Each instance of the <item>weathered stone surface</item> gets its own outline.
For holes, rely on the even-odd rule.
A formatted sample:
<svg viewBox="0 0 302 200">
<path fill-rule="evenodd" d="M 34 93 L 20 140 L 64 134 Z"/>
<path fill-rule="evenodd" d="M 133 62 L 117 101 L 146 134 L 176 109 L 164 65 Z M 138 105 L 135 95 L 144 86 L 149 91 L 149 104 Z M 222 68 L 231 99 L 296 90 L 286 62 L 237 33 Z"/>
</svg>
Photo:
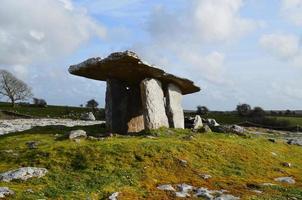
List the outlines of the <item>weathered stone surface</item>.
<svg viewBox="0 0 302 200">
<path fill-rule="evenodd" d="M 110 195 L 108 199 L 111 200 L 117 200 L 118 198 L 119 192 L 115 192 L 111 195 Z"/>
<path fill-rule="evenodd" d="M 165 184 L 163 185 L 159 185 L 157 188 L 157 189 L 167 191 L 175 191 L 175 190 L 173 186 L 169 184 Z"/>
<path fill-rule="evenodd" d="M 286 142 L 291 145 L 295 145 L 302 146 L 302 139 L 290 139 Z"/>
<path fill-rule="evenodd" d="M 82 114 L 81 119 L 81 120 L 90 121 L 95 121 L 96 119 L 93 113 L 91 112 L 86 113 Z"/>
<path fill-rule="evenodd" d="M 91 58 L 79 64 L 71 66 L 68 71 L 72 74 L 89 78 L 97 80 L 101 80 L 106 81 L 109 77 L 109 79 L 113 79 L 122 80 L 128 83 L 134 84 L 138 84 L 147 77 L 150 78 L 155 78 L 165 84 L 173 83 L 178 86 L 181 90 L 183 94 L 187 94 L 196 92 L 200 91 L 200 88 L 194 85 L 192 81 L 169 74 L 162 70 L 154 67 L 143 61 L 133 52 L 127 51 L 121 52 L 113 53 L 104 59 L 98 58 Z"/>
<path fill-rule="evenodd" d="M 165 92 L 166 94 L 166 104 L 167 114 L 169 122 L 170 127 L 173 128 L 184 128 L 184 114 L 183 109 L 181 104 L 182 102 L 182 95 L 181 90 L 177 86 L 173 84 L 169 84 Z"/>
<path fill-rule="evenodd" d="M 81 138 L 87 138 L 87 135 L 85 131 L 83 130 L 74 130 L 70 132 L 69 137 L 70 140 L 73 140 Z"/>
<path fill-rule="evenodd" d="M 116 133 L 120 133 L 139 132 L 144 130 L 144 125 L 143 110 L 139 85 L 132 85 L 130 86 L 123 82 L 117 80 L 111 79 L 107 80 L 106 101 L 105 111 L 106 119 L 106 124 L 109 131 Z"/>
<path fill-rule="evenodd" d="M 149 130 L 152 129 L 156 129 L 162 127 L 169 127 L 168 119 L 166 114 L 164 100 L 164 96 L 161 83 L 157 80 L 153 79 L 145 79 L 140 83 L 142 100 L 144 111 L 144 116 L 145 128 Z"/>
<path fill-rule="evenodd" d="M 273 179 L 278 182 L 291 184 L 295 184 L 295 180 L 291 177 L 281 177 Z"/>
<path fill-rule="evenodd" d="M 48 170 L 44 168 L 28 167 L 24 167 L 14 170 L 13 170 L 0 174 L 0 181 L 9 182 L 13 180 L 26 180 L 30 178 L 35 178 L 33 177 L 39 178 L 45 176 L 45 175 L 48 171 Z"/>
<path fill-rule="evenodd" d="M 198 115 L 196 115 L 194 119 L 193 126 L 193 130 L 196 130 L 202 127 L 203 127 L 203 123 L 201 117 Z"/>
<path fill-rule="evenodd" d="M 4 198 L 10 195 L 14 195 L 14 192 L 7 187 L 0 187 L 0 198 Z"/>
<path fill-rule="evenodd" d="M 48 126 L 65 126 L 69 127 L 80 126 L 86 126 L 98 124 L 102 124 L 105 122 L 103 121 L 85 121 L 81 120 L 63 119 L 48 119 L 44 118 L 46 119 L 24 119 L 4 120 L 0 120 L 0 135 L 1 135 L 18 132 L 25 131 L 37 126 L 43 126 L 41 127 Z"/>
</svg>

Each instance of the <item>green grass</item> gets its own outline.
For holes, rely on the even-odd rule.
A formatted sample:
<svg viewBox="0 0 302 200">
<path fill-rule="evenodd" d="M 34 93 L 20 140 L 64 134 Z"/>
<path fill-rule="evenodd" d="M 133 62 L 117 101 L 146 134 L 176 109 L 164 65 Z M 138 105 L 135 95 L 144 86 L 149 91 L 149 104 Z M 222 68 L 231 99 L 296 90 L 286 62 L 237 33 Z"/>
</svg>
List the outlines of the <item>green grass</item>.
<svg viewBox="0 0 302 200">
<path fill-rule="evenodd" d="M 38 128 L 19 134 L 14 134 L 0 137 L 0 172 L 24 166 L 46 167 L 49 171 L 48 175 L 40 179 L 33 179 L 8 183 L 0 182 L 0 186 L 8 186 L 17 193 L 11 199 L 84 199 L 88 198 L 95 199 L 107 199 L 110 194 L 116 191 L 122 192 L 119 199 L 174 199 L 174 195 L 155 189 L 158 184 L 170 183 L 174 185 L 181 183 L 185 183 L 201 187 L 207 187 L 211 189 L 225 189 L 235 196 L 239 196 L 243 199 L 277 199 L 284 200 L 292 198 L 302 199 L 302 147 L 286 145 L 280 141 L 276 143 L 268 142 L 266 138 L 258 137 L 241 137 L 233 135 L 212 133 L 208 134 L 194 134 L 188 130 L 170 129 L 162 129 L 149 132 L 148 134 L 157 135 L 157 139 L 149 139 L 143 136 L 119 136 L 108 138 L 102 141 L 96 141 L 82 140 L 78 143 L 63 139 L 56 139 L 55 134 L 63 135 L 73 128 L 46 127 Z M 274 183 L 273 179 L 281 176 L 293 176 L 298 182 L 294 185 L 278 184 L 273 187 L 262 187 L 261 183 Z M 104 129 L 98 125 L 84 128 L 89 134 L 94 135 L 104 133 Z M 28 141 L 39 141 L 38 149 L 34 150 L 28 149 L 25 144 Z M 207 173 L 213 175 L 212 179 L 204 180 L 199 177 L 199 173 Z M 287 168 L 282 166 L 282 162 L 292 162 L 293 168 Z M 253 187 L 263 191 L 263 194 L 258 195 L 252 192 Z M 183 159 L 188 161 L 187 167 L 180 164 L 179 159 Z M 186 135 L 195 135 L 191 141 L 187 139 Z M 27 193 L 26 189 L 32 189 L 35 193 Z M 5 150 L 13 150 L 13 153 L 6 153 Z M 271 152 L 275 152 L 279 156 L 272 156 Z"/>
<path fill-rule="evenodd" d="M 36 107 L 28 105 L 16 105 L 16 107 L 11 107 L 11 104 L 2 102 L 0 102 L 0 111 L 10 111 L 18 114 L 41 118 L 69 118 L 76 119 L 80 118 L 81 114 L 88 112 L 91 112 L 91 109 L 87 108 L 78 107 L 62 106 L 54 106 L 50 105 L 44 108 L 42 107 Z M 2 114 L 2 117 L 0 114 L 0 119 L 2 119 L 6 117 L 8 117 Z M 101 111 L 102 113 L 102 108 Z"/>
<path fill-rule="evenodd" d="M 298 126 L 296 125 L 302 126 L 302 117 L 285 116 L 284 116 L 279 116 L 275 117 L 271 117 L 273 118 L 277 118 L 279 120 L 284 120 L 289 121 L 291 127 L 292 126 Z"/>
</svg>

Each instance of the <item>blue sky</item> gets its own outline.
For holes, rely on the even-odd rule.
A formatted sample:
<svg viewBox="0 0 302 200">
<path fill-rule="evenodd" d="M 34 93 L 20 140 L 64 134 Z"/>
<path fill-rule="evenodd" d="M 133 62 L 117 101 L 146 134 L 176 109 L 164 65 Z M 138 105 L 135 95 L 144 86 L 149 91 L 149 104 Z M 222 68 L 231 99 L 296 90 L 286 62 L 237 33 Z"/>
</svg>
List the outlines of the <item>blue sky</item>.
<svg viewBox="0 0 302 200">
<path fill-rule="evenodd" d="M 302 17 L 302 0 L 165 0 L 161 1 L 135 0 L 43 0 L 39 1 L 29 0 L 3 0 L 0 10 L 0 68 L 9 70 L 25 81 L 30 84 L 36 97 L 45 98 L 50 104 L 71 105 L 79 105 L 94 97 L 104 106 L 105 83 L 72 76 L 67 71 L 69 65 L 75 64 L 91 57 L 104 57 L 115 51 L 133 50 L 145 60 L 162 68 L 169 72 L 194 80 L 203 90 L 198 93 L 184 96 L 183 104 L 186 109 L 193 109 L 198 105 L 206 105 L 212 110 L 233 110 L 238 103 L 248 103 L 254 106 L 260 106 L 266 109 L 302 109 L 302 52 L 301 39 Z"/>
</svg>

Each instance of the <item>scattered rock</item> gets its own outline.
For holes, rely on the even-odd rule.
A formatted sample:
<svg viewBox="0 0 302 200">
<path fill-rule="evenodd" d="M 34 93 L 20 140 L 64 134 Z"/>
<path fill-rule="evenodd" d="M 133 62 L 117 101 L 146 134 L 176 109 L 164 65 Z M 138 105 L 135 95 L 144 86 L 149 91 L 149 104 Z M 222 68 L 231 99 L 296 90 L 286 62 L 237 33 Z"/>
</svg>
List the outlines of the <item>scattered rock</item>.
<svg viewBox="0 0 302 200">
<path fill-rule="evenodd" d="M 193 130 L 197 130 L 202 127 L 203 127 L 203 123 L 201 117 L 198 115 L 196 115 L 194 119 L 193 126 Z"/>
<path fill-rule="evenodd" d="M 146 135 L 146 138 L 151 139 L 156 139 L 156 137 L 148 135 L 147 137 Z"/>
<path fill-rule="evenodd" d="M 220 196 L 215 198 L 214 200 L 238 200 L 241 198 L 237 197 L 236 197 L 232 195 L 228 194 L 224 194 Z"/>
<path fill-rule="evenodd" d="M 13 180 L 24 180 L 24 181 L 30 178 L 35 178 L 33 177 L 39 178 L 45 176 L 48 171 L 48 170 L 44 168 L 28 167 L 24 167 L 14 170 L 13 170 L 0 174 L 0 181 L 9 182 Z"/>
<path fill-rule="evenodd" d="M 295 184 L 295 180 L 291 177 L 281 177 L 273 179 L 278 182 L 290 184 Z"/>
<path fill-rule="evenodd" d="M 91 112 L 87 112 L 89 113 L 85 113 L 81 115 L 81 120 L 90 121 L 96 121 L 96 119 L 93 113 Z"/>
<path fill-rule="evenodd" d="M 243 134 L 245 132 L 245 128 L 242 127 L 237 125 L 232 125 L 231 128 L 231 132 L 237 134 Z"/>
<path fill-rule="evenodd" d="M 98 137 L 88 136 L 88 140 L 99 141 L 104 140 L 104 138 L 100 137 Z"/>
<path fill-rule="evenodd" d="M 273 138 L 270 138 L 267 140 L 273 143 L 276 143 L 276 139 Z"/>
<path fill-rule="evenodd" d="M 176 191 L 173 187 L 172 185 L 168 184 L 163 184 L 165 185 L 161 185 L 157 186 L 157 189 L 165 191 Z"/>
<path fill-rule="evenodd" d="M 37 147 L 39 143 L 35 141 L 28 141 L 30 142 L 26 142 L 26 146 L 27 145 L 29 149 L 35 149 L 39 148 Z"/>
<path fill-rule="evenodd" d="M 186 160 L 180 159 L 179 158 L 180 164 L 184 167 L 186 167 L 188 162 Z"/>
<path fill-rule="evenodd" d="M 291 145 L 295 145 L 302 146 L 302 139 L 290 139 L 286 142 Z"/>
<path fill-rule="evenodd" d="M 197 131 L 200 133 L 211 133 L 212 131 L 210 127 L 206 124 L 204 124 L 203 127 L 199 128 Z"/>
<path fill-rule="evenodd" d="M 55 119 L 44 118 L 40 119 L 24 119 L 4 120 L 0 120 L 0 135 L 8 134 L 11 133 L 20 132 L 31 129 L 34 127 L 41 126 L 41 127 L 50 126 L 64 126 L 68 127 L 81 126 L 86 126 L 100 124 L 104 124 L 104 121 L 85 121 L 81 120 L 63 119 Z"/>
<path fill-rule="evenodd" d="M 257 190 L 253 190 L 251 191 L 258 194 L 262 194 L 263 192 L 264 191 Z"/>
<path fill-rule="evenodd" d="M 111 200 L 117 200 L 117 198 L 119 194 L 119 192 L 117 192 L 113 193 L 112 195 L 110 195 L 108 199 Z"/>
<path fill-rule="evenodd" d="M 221 125 L 217 123 L 215 119 L 208 119 L 206 120 L 209 126 L 212 127 L 219 126 Z"/>
<path fill-rule="evenodd" d="M 277 184 L 269 183 L 264 183 L 261 185 L 266 186 L 275 186 Z"/>
<path fill-rule="evenodd" d="M 87 138 L 87 135 L 85 131 L 83 130 L 73 130 L 75 131 L 71 131 L 69 135 L 69 139 L 73 140 L 81 138 Z"/>
<path fill-rule="evenodd" d="M 7 187 L 0 187 L 0 198 L 5 198 L 5 197 L 10 195 L 14 195 L 14 192 Z"/>
<path fill-rule="evenodd" d="M 189 192 L 193 190 L 194 188 L 194 186 L 189 185 L 185 183 L 177 185 L 178 189 L 182 192 Z"/>
<path fill-rule="evenodd" d="M 205 180 L 212 178 L 212 176 L 208 174 L 200 174 L 200 177 L 204 179 Z"/>
<path fill-rule="evenodd" d="M 176 197 L 181 198 L 186 198 L 192 196 L 188 193 L 184 192 L 175 192 Z"/>
<path fill-rule="evenodd" d="M 274 152 L 272 152 L 270 153 L 274 156 L 276 156 L 278 155 Z"/>
<path fill-rule="evenodd" d="M 210 200 L 214 199 L 214 196 L 211 194 L 214 193 L 206 188 L 200 187 L 202 188 L 198 188 L 195 195 L 197 197 L 202 197 L 208 200 Z"/>
<path fill-rule="evenodd" d="M 288 162 L 284 162 L 281 164 L 285 167 L 289 167 L 289 169 L 292 165 L 292 164 Z"/>
<path fill-rule="evenodd" d="M 35 192 L 31 189 L 27 189 L 26 192 L 29 193 L 33 193 Z"/>
</svg>

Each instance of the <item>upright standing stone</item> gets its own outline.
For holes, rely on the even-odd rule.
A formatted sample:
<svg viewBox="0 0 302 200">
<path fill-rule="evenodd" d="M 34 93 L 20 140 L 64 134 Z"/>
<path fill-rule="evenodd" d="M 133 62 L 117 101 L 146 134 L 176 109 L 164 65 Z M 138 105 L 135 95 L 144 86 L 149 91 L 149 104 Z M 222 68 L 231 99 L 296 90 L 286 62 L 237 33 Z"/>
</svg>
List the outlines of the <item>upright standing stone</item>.
<svg viewBox="0 0 302 200">
<path fill-rule="evenodd" d="M 182 101 L 182 94 L 180 88 L 173 84 L 168 84 L 168 86 L 166 90 L 166 106 L 169 123 L 170 127 L 173 128 L 184 128 L 184 114 L 181 103 Z"/>
<path fill-rule="evenodd" d="M 168 119 L 165 110 L 164 96 L 161 83 L 160 81 L 153 79 L 145 79 L 140 83 L 142 100 L 144 110 L 144 114 L 145 128 L 150 130 L 151 129 L 156 129 L 162 127 L 169 127 Z"/>
<path fill-rule="evenodd" d="M 105 109 L 106 121 L 107 129 L 112 132 L 124 134 L 125 133 L 139 132 L 144 130 L 143 108 L 141 100 L 140 89 L 138 85 L 130 86 L 123 82 L 118 80 L 111 79 L 107 80 L 106 103 Z"/>
</svg>

